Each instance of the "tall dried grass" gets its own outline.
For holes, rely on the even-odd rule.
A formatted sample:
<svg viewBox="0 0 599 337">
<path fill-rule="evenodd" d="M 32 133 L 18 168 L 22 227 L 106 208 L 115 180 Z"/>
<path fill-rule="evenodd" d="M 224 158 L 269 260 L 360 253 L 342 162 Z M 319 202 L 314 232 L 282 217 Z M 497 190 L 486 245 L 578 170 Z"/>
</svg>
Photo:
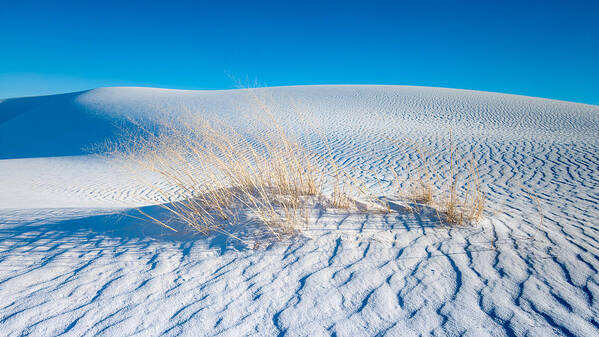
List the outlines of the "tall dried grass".
<svg viewBox="0 0 599 337">
<path fill-rule="evenodd" d="M 129 160 L 160 175 L 169 188 L 153 186 L 153 190 L 162 196 L 165 201 L 173 201 L 160 205 L 182 222 L 203 233 L 218 231 L 228 234 L 227 227 L 236 223 L 242 209 L 267 227 L 270 233 L 278 238 L 284 235 L 293 233 L 307 223 L 306 204 L 310 198 L 321 194 L 322 184 L 322 174 L 312 160 L 308 151 L 298 142 L 289 137 L 278 124 L 271 124 L 271 130 L 261 137 L 243 135 L 230 128 L 198 118 L 191 118 L 182 123 L 163 122 L 158 131 L 144 131 L 144 135 L 137 138 L 132 150 L 127 152 Z M 150 219 L 166 227 L 173 229 L 161 220 Z"/>
<path fill-rule="evenodd" d="M 474 153 L 466 164 L 466 174 L 461 168 L 465 165 L 459 165 L 457 153 L 450 136 L 449 146 L 446 150 L 449 154 L 449 159 L 444 167 L 435 166 L 429 161 L 433 157 L 430 152 L 422 149 L 419 145 L 409 142 L 402 142 L 390 139 L 403 154 L 406 159 L 406 166 L 411 175 L 409 179 L 402 179 L 395 169 L 389 167 L 394 177 L 397 186 L 404 186 L 398 190 L 401 197 L 412 202 L 414 206 L 423 205 L 432 207 L 444 223 L 452 225 L 462 225 L 476 223 L 482 219 L 486 199 L 480 179 Z M 408 152 L 415 154 L 411 157 Z M 436 182 L 433 177 L 438 177 Z"/>
<path fill-rule="evenodd" d="M 330 143 L 324 135 L 320 138 L 328 152 L 323 155 L 312 151 L 288 133 L 276 120 L 270 112 L 267 104 L 254 95 L 252 99 L 265 118 L 255 120 L 264 132 L 245 134 L 221 123 L 202 118 L 192 112 L 176 120 L 164 120 L 156 127 L 148 128 L 137 123 L 138 133 L 126 135 L 127 143 L 120 147 L 128 160 L 160 176 L 163 184 L 148 183 L 150 187 L 161 199 L 160 206 L 177 220 L 202 233 L 220 232 L 243 241 L 229 230 L 232 225 L 246 223 L 249 217 L 261 224 L 272 237 L 279 239 L 309 227 L 309 211 L 316 203 L 338 209 L 352 209 L 358 206 L 357 197 L 367 201 L 368 206 L 360 211 L 391 213 L 391 208 L 386 201 L 371 190 L 351 172 L 356 168 L 341 165 L 335 160 Z M 434 208 L 443 223 L 454 225 L 473 223 L 482 218 L 485 200 L 474 157 L 466 165 L 468 173 L 464 174 L 463 165 L 459 165 L 455 149 L 450 142 L 448 171 L 436 168 L 429 162 L 433 155 L 417 144 L 389 139 L 405 156 L 406 166 L 411 175 L 406 181 L 389 165 L 395 184 L 403 186 L 400 196 L 416 207 L 426 205 Z M 170 229 L 175 230 L 168 222 L 141 212 L 150 220 Z M 324 195 L 325 185 L 330 194 Z"/>
</svg>

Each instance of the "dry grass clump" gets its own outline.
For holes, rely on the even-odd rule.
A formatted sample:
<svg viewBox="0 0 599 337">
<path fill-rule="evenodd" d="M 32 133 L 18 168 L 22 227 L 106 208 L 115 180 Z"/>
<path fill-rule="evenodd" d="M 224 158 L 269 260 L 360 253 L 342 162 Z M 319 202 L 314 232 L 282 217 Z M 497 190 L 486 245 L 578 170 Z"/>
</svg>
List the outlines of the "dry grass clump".
<svg viewBox="0 0 599 337">
<path fill-rule="evenodd" d="M 368 188 L 351 171 L 355 168 L 340 165 L 335 159 L 329 141 L 323 135 L 322 142 L 328 151 L 325 155 L 314 153 L 288 134 L 272 116 L 264 102 L 254 96 L 255 104 L 267 119 L 251 121 L 261 123 L 261 135 L 240 133 L 232 128 L 200 117 L 193 113 L 175 120 L 164 120 L 157 126 L 150 129 L 136 123 L 139 133 L 126 135 L 130 141 L 120 148 L 128 160 L 160 176 L 161 183 L 148 183 L 149 187 L 161 197 L 160 206 L 180 222 L 204 234 L 219 232 L 244 241 L 232 233 L 230 226 L 252 222 L 260 223 L 270 236 L 279 239 L 308 227 L 310 210 L 316 203 L 336 209 L 359 209 L 360 211 L 390 213 L 391 209 L 386 201 Z M 401 197 L 410 202 L 412 210 L 424 205 L 434 208 L 443 224 L 460 225 L 476 222 L 482 218 L 485 200 L 473 156 L 467 164 L 467 174 L 461 173 L 455 150 L 450 144 L 448 170 L 436 169 L 429 161 L 433 156 L 416 144 L 390 140 L 404 153 L 410 177 L 406 181 L 390 166 L 395 182 L 403 186 Z M 144 213 L 147 218 L 167 228 L 175 230 L 168 222 Z M 325 189 L 331 192 L 327 195 L 322 195 Z"/>
<path fill-rule="evenodd" d="M 335 182 L 333 185 L 333 190 L 331 194 L 331 207 L 339 209 L 349 209 L 355 206 L 355 202 L 350 196 L 347 185 L 343 183 L 340 177 L 335 175 Z"/>
<path fill-rule="evenodd" d="M 374 194 L 349 172 L 353 168 L 340 166 L 334 158 L 327 141 L 323 139 L 329 155 L 321 156 L 313 153 L 288 135 L 275 120 L 265 121 L 266 130 L 262 136 L 248 136 L 222 125 L 194 116 L 182 122 L 164 121 L 158 129 L 148 130 L 140 126 L 143 134 L 128 138 L 136 140 L 129 146 L 128 159 L 160 175 L 167 184 L 159 185 L 153 184 L 152 189 L 160 195 L 165 203 L 159 204 L 179 221 L 204 234 L 216 231 L 239 239 L 229 230 L 230 226 L 253 219 L 262 224 L 272 237 L 279 239 L 308 227 L 310 208 L 325 199 L 326 206 L 337 209 L 352 209 L 361 206 L 361 211 L 391 213 L 390 205 Z M 450 144 L 448 170 L 435 169 L 429 162 L 432 155 L 418 146 L 394 142 L 405 153 L 407 170 L 413 173 L 408 180 L 402 180 L 397 172 L 389 166 L 397 182 L 403 182 L 402 198 L 410 202 L 413 210 L 425 205 L 434 208 L 443 224 L 462 225 L 477 222 L 482 218 L 485 200 L 474 159 L 467 162 L 468 174 L 460 172 L 455 149 Z M 144 214 L 152 221 L 174 230 L 167 222 Z M 331 189 L 330 197 L 322 196 L 325 183 Z M 357 202 L 353 195 L 360 195 L 368 204 Z M 323 170 L 323 163 L 329 163 L 330 170 Z M 443 180 L 436 184 L 433 177 Z"/>
<path fill-rule="evenodd" d="M 442 215 L 447 223 L 454 225 L 460 225 L 478 222 L 482 219 L 485 202 L 485 195 L 482 189 L 477 170 L 474 164 L 474 157 L 468 163 L 469 173 L 461 182 L 459 172 L 455 172 L 454 155 L 455 153 L 452 151 L 450 162 L 450 174 L 447 182 L 448 186 L 445 197 L 441 198 L 440 209 Z M 463 193 L 458 195 L 458 186 L 460 186 Z"/>
<path fill-rule="evenodd" d="M 271 130 L 261 137 L 249 137 L 223 126 L 218 126 L 199 118 L 192 118 L 182 123 L 163 122 L 159 130 L 150 132 L 144 129 L 144 135 L 137 138 L 128 157 L 143 167 L 159 174 L 167 183 L 168 188 L 152 186 L 168 202 L 161 205 L 179 220 L 202 233 L 217 231 L 228 233 L 227 227 L 237 222 L 242 209 L 266 226 L 271 234 L 277 237 L 295 232 L 302 225 L 307 225 L 307 213 L 306 204 L 310 198 L 320 195 L 322 186 L 322 174 L 313 162 L 307 150 L 297 142 L 288 137 L 279 125 L 273 122 Z M 162 221 L 152 219 L 162 225 L 173 229 Z"/>
<path fill-rule="evenodd" d="M 450 140 L 449 145 L 449 160 L 446 169 L 433 167 L 430 162 L 431 154 L 423 150 L 416 144 L 405 143 L 393 141 L 407 159 L 406 165 L 408 171 L 412 173 L 410 178 L 404 181 L 394 169 L 390 167 L 396 181 L 400 186 L 403 181 L 405 186 L 399 191 L 402 198 L 411 201 L 415 206 L 424 205 L 434 208 L 441 220 L 449 225 L 464 225 L 478 222 L 482 219 L 485 202 L 485 197 L 479 177 L 474 154 L 466 165 L 468 171 L 466 175 L 458 169 L 459 165 L 456 154 L 456 150 Z M 435 184 L 433 177 L 438 177 L 439 184 Z M 414 156 L 408 155 L 409 150 Z"/>
</svg>

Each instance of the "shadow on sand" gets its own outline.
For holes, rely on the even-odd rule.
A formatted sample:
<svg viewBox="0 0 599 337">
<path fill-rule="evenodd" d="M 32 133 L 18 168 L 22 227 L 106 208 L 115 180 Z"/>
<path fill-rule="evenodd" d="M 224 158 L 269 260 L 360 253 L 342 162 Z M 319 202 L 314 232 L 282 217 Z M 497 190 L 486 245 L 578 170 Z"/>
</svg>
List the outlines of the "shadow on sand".
<svg viewBox="0 0 599 337">
<path fill-rule="evenodd" d="M 145 207 L 113 210 L 107 209 L 83 210 L 79 209 L 0 211 L 0 249 L 9 249 L 15 247 L 35 246 L 35 242 L 44 242 L 44 245 L 56 245 L 80 242 L 95 242 L 109 238 L 115 245 L 158 241 L 176 244 L 200 243 L 206 248 L 218 251 L 222 254 L 229 250 L 244 251 L 272 241 L 273 237 L 261 224 L 246 214 L 249 212 L 239 211 L 238 225 L 225 225 L 229 234 L 216 232 L 204 235 L 173 218 L 171 213 L 159 205 Z M 357 231 L 372 230 L 413 230 L 442 227 L 436 211 L 431 207 L 419 205 L 416 212 L 407 210 L 403 205 L 390 201 L 391 214 L 372 213 L 362 210 L 332 210 L 318 205 L 311 210 L 314 223 L 310 225 L 310 231 L 318 231 L 353 230 Z M 163 221 L 176 230 L 176 232 L 161 226 L 147 218 L 144 214 Z M 347 219 L 356 216 L 364 219 L 360 226 L 349 225 Z M 370 221 L 375 216 L 381 217 L 378 221 Z"/>
</svg>

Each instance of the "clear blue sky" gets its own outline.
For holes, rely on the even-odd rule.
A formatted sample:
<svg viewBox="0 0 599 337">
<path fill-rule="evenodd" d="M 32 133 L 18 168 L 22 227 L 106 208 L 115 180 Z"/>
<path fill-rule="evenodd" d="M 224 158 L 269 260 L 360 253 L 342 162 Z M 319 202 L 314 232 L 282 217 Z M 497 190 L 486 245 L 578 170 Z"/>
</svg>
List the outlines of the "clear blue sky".
<svg viewBox="0 0 599 337">
<path fill-rule="evenodd" d="M 599 1 L 394 1 L 324 2 L 296 1 L 179 1 L 56 1 L 0 0 L 0 98 L 75 91 L 101 86 L 145 86 L 190 89 L 208 89 L 233 88 L 236 84 L 227 76 L 255 79 L 268 86 L 314 84 L 393 84 L 435 86 L 493 91 L 599 104 Z"/>
</svg>

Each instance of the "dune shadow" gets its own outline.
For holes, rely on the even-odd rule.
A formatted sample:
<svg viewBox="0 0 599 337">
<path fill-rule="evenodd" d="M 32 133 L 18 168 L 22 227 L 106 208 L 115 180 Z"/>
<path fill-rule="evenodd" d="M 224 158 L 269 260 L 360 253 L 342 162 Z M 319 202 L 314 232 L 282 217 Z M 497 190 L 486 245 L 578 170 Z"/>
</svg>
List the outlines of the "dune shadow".
<svg viewBox="0 0 599 337">
<path fill-rule="evenodd" d="M 88 153 L 88 148 L 118 136 L 119 129 L 115 124 L 116 120 L 105 115 L 99 114 L 78 102 L 78 98 L 89 91 L 34 97 L 14 98 L 0 101 L 0 155 L 0 159 L 8 159 L 83 155 Z"/>
<path fill-rule="evenodd" d="M 65 217 L 49 215 L 39 215 L 28 220 L 21 216 L 22 220 L 4 221 L 0 213 L 0 249 L 7 249 L 11 246 L 35 246 L 36 242 L 44 242 L 44 246 L 49 244 L 58 245 L 62 243 L 95 242 L 108 239 L 116 246 L 120 244 L 125 245 L 133 243 L 163 242 L 177 244 L 182 244 L 192 242 L 199 242 L 205 247 L 223 253 L 231 249 L 238 251 L 248 249 L 247 244 L 223 232 L 213 231 L 209 234 L 205 235 L 178 221 L 166 210 L 159 205 L 136 208 L 113 210 L 97 210 L 94 215 L 89 215 L 74 213 Z M 226 229 L 235 236 L 248 242 L 263 235 L 257 223 L 251 219 L 240 217 L 240 225 L 230 226 Z M 164 222 L 176 231 L 161 226 L 151 220 L 146 215 Z"/>
<path fill-rule="evenodd" d="M 413 202 L 401 203 L 392 201 L 388 201 L 388 204 L 392 212 L 399 215 L 399 217 L 404 218 L 403 228 L 441 228 L 449 225 L 443 220 L 439 211 L 435 208 L 429 205 Z M 407 221 L 405 218 L 411 219 Z"/>
<path fill-rule="evenodd" d="M 97 242 L 109 239 L 113 246 L 155 242 L 171 243 L 177 245 L 192 243 L 223 254 L 230 250 L 242 251 L 273 242 L 274 237 L 266 227 L 249 214 L 248 210 L 239 210 L 236 221 L 232 224 L 222 221 L 222 231 L 213 230 L 208 234 L 203 234 L 174 217 L 164 206 L 169 204 L 114 210 L 86 210 L 82 213 L 54 210 L 49 214 L 40 213 L 28 220 L 23 216 L 20 220 L 4 221 L 0 212 L 0 249 L 10 249 L 10 245 L 22 247 L 51 244 L 55 245 L 86 242 Z M 329 232 L 351 230 L 361 231 L 366 230 L 408 230 L 430 228 L 440 228 L 444 226 L 435 209 L 429 206 L 408 204 L 391 201 L 387 201 L 392 213 L 386 214 L 357 209 L 351 210 L 330 209 L 318 203 L 312 206 L 312 220 L 316 223 L 307 230 L 318 232 L 323 229 Z M 162 226 L 150 219 L 158 219 L 173 229 Z M 352 222 L 347 220 L 354 216 L 363 220 Z M 373 220 L 376 215 L 380 215 L 385 219 Z"/>
</svg>

